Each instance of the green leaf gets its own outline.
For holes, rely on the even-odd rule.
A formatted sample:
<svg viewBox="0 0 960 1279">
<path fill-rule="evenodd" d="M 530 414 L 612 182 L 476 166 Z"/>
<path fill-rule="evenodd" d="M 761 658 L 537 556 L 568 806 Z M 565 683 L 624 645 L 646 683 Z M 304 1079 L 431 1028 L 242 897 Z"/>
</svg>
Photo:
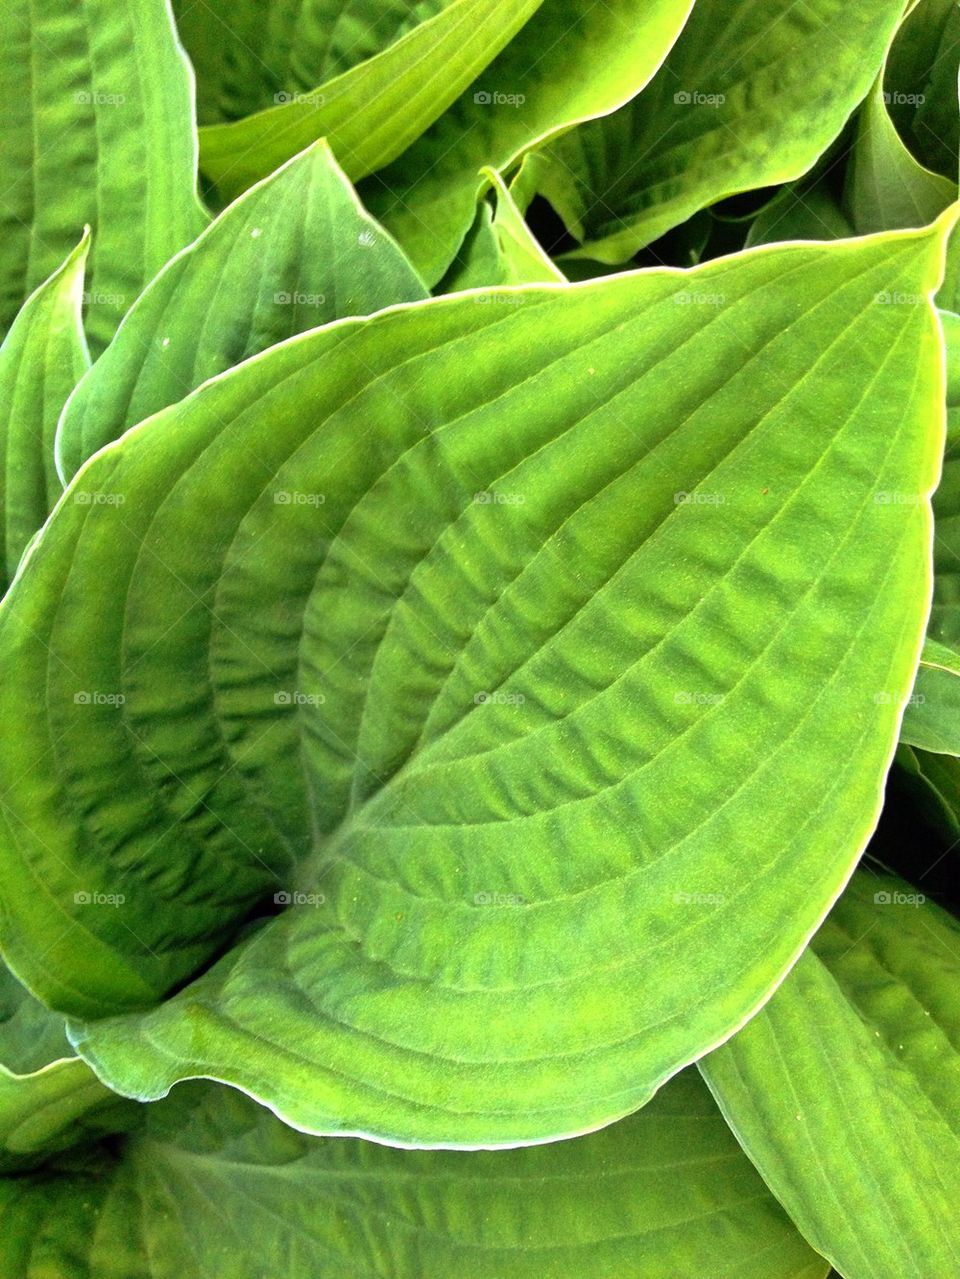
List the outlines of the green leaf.
<svg viewBox="0 0 960 1279">
<path fill-rule="evenodd" d="M 946 392 L 948 409 L 955 410 L 960 409 L 960 315 L 941 309 L 939 316 L 943 330 L 946 355 Z M 953 431 L 956 429 L 955 415 L 951 413 L 947 420 Z"/>
<path fill-rule="evenodd" d="M 960 755 L 960 367 L 960 316 L 940 310 L 939 316 L 945 338 L 946 362 L 947 435 L 941 478 L 933 500 L 935 521 L 933 547 L 934 591 L 928 633 L 912 692 L 906 701 L 900 740 L 928 751 Z"/>
<path fill-rule="evenodd" d="M 372 211 L 392 230 L 432 286 L 444 276 L 473 220 L 477 195 L 484 183 L 478 172 L 485 167 L 508 173 L 526 152 L 576 124 L 614 111 L 635 96 L 654 75 L 687 19 L 693 0 L 545 0 L 536 14 L 486 71 L 400 159 L 362 184 L 361 194 Z"/>
<path fill-rule="evenodd" d="M 930 224 L 957 196 L 957 184 L 925 168 L 916 161 L 904 145 L 890 117 L 885 100 L 881 73 L 858 115 L 857 131 L 847 173 L 846 207 L 857 234 Z"/>
<path fill-rule="evenodd" d="M 64 1019 L 46 1009 L 31 996 L 4 966 L 0 963 L 0 1064 L 12 1075 L 28 1076 L 51 1062 L 74 1055 L 66 1037 Z"/>
<path fill-rule="evenodd" d="M 184 397 L 204 381 L 293 334 L 350 315 L 364 315 L 397 302 L 424 299 L 427 290 L 397 246 L 364 211 L 325 142 L 315 144 L 228 208 L 194 243 L 170 262 L 136 301 L 113 342 L 71 397 L 58 431 L 58 458 L 64 475 L 72 476 L 89 455 L 136 423 Z"/>
<path fill-rule="evenodd" d="M 960 1197 L 960 1013 L 955 995 L 960 975 L 960 925 L 901 879 L 858 872 L 806 952 L 768 1005 L 734 1038 L 699 1065 L 741 1144 L 804 1235 L 848 1279 L 951 1275 L 960 1268 L 960 1235 L 955 1207 Z"/>
<path fill-rule="evenodd" d="M 60 266 L 88 223 L 93 229 L 87 300 L 87 331 L 96 352 L 108 342 L 126 308 L 167 259 L 197 234 L 206 220 L 196 198 L 196 151 L 189 68 L 178 44 L 166 0 L 45 0 L 45 4 L 14 0 L 5 11 L 6 34 L 0 54 L 0 126 L 4 136 L 6 175 L 0 200 L 0 329 L 9 325 L 25 297 Z"/>
<path fill-rule="evenodd" d="M 894 121 L 915 156 L 929 168 L 956 182 L 960 145 L 960 106 L 958 102 L 958 62 L 960 58 L 960 11 L 955 0 L 921 0 L 911 6 L 893 44 L 884 81 L 884 87 Z"/>
<path fill-rule="evenodd" d="M 936 832 L 939 839 L 951 849 L 960 844 L 960 760 L 949 754 L 927 752 L 902 745 L 898 748 L 895 758 L 897 767 L 895 781 L 909 794 L 912 804 L 919 810 L 924 821 L 930 824 Z"/>
<path fill-rule="evenodd" d="M 942 445 L 941 339 L 927 296 L 938 282 L 944 225 L 928 233 L 756 251 L 690 271 L 634 272 L 579 286 L 535 286 L 421 302 L 301 335 L 228 372 L 100 452 L 79 472 L 0 609 L 0 714 L 19 728 L 0 743 L 6 790 L 2 944 L 13 968 L 51 1005 L 87 1018 L 151 1003 L 222 949 L 252 910 L 288 905 L 161 1008 L 75 1027 L 83 1053 L 119 1092 L 157 1097 L 179 1076 L 201 1074 L 239 1084 L 304 1129 L 373 1133 L 400 1143 L 504 1144 L 578 1132 L 636 1109 L 674 1072 L 733 1031 L 774 989 L 835 897 L 874 825 L 901 712 L 874 691 L 907 685 L 918 659 L 929 579 L 930 494 Z M 917 493 L 914 503 L 878 504 L 877 491 Z M 879 305 L 880 290 L 915 301 Z"/>
<path fill-rule="evenodd" d="M 84 273 L 90 241 L 88 232 L 58 270 L 27 300 L 0 348 L 0 456 L 3 470 L 0 485 L 0 595 L 14 575 L 26 546 L 46 518 L 63 489 L 54 464 L 54 439 L 58 418 L 69 395 L 90 364 L 81 321 Z"/>
<path fill-rule="evenodd" d="M 316 0 L 308 6 L 281 0 L 235 0 L 227 7 L 195 3 L 191 0 L 174 0 L 173 7 L 179 33 L 196 70 L 199 121 L 204 124 L 236 119 L 273 105 L 279 99 L 305 93 L 383 51 L 425 20 L 448 8 L 452 0 L 378 0 L 360 5 L 356 0 Z"/>
<path fill-rule="evenodd" d="M 500 175 L 487 168 L 484 172 L 492 188 L 493 205 L 483 195 L 479 200 L 475 220 L 450 270 L 437 287 L 437 294 L 493 285 L 563 282 L 565 278 L 538 243 Z"/>
<path fill-rule="evenodd" d="M 753 221 L 746 240 L 747 247 L 793 240 L 827 241 L 852 236 L 854 232 L 840 205 L 825 183 L 817 182 L 811 186 L 801 183 L 785 187 L 779 197 L 766 205 Z"/>
<path fill-rule="evenodd" d="M 540 189 L 584 246 L 570 255 L 619 264 L 702 208 L 737 193 L 797 179 L 814 165 L 871 87 L 902 10 L 902 0 L 870 0 L 853 6 L 833 0 L 770 0 L 698 0 L 691 18 L 656 79 L 638 99 L 605 120 L 574 131 L 549 148 L 541 171 Z"/>
<path fill-rule="evenodd" d="M 904 743 L 928 751 L 960 755 L 960 653 L 955 649 L 928 638 L 924 644 L 912 691 L 904 700 L 905 708 L 900 737 Z"/>
<path fill-rule="evenodd" d="M 952 552 L 937 563 L 937 575 L 945 584 L 946 578 L 958 570 L 957 557 L 952 553 L 954 546 L 960 546 L 960 524 L 956 525 L 958 493 L 960 489 L 960 471 L 957 467 L 957 456 L 960 451 L 960 315 L 941 308 L 938 313 L 944 337 L 947 416 L 947 437 L 942 477 L 937 492 L 937 544 L 934 549 Z M 946 641 L 954 635 L 960 636 L 960 592 L 955 587 L 935 601 L 933 623 L 939 628 L 938 637 Z M 951 236 L 948 260 L 951 255 L 955 237 Z"/>
<path fill-rule="evenodd" d="M 412 144 L 461 94 L 540 7 L 545 0 L 453 0 L 381 52 L 305 94 L 279 94 L 279 104 L 237 121 L 203 127 L 200 136 L 202 170 L 224 199 L 232 199 L 310 143 L 325 135 L 349 176 L 355 180 L 389 164 Z"/>
<path fill-rule="evenodd" d="M 40 1164 L 59 1151 L 129 1125 L 139 1107 L 116 1097 L 97 1080 L 88 1066 L 76 1057 L 66 1037 L 63 1018 L 42 1008 L 0 963 L 0 1172 L 20 1171 Z"/>
<path fill-rule="evenodd" d="M 945 268 L 945 278 L 936 299 L 941 311 L 960 316 L 960 236 L 951 235 L 948 240 Z"/>
<path fill-rule="evenodd" d="M 197 1279 L 262 1279 L 264 1275 L 433 1279 L 455 1274 L 462 1279 L 652 1279 L 692 1275 L 705 1279 L 823 1279 L 828 1265 L 804 1243 L 745 1158 L 695 1071 L 676 1079 L 646 1110 L 604 1131 L 554 1146 L 471 1154 L 399 1151 L 360 1141 L 314 1139 L 285 1127 L 266 1111 L 232 1090 L 192 1085 L 147 1112 L 145 1127 L 113 1151 L 36 1176 L 0 1181 L 0 1262 L 8 1279 L 165 1279 L 178 1274 Z"/>
</svg>

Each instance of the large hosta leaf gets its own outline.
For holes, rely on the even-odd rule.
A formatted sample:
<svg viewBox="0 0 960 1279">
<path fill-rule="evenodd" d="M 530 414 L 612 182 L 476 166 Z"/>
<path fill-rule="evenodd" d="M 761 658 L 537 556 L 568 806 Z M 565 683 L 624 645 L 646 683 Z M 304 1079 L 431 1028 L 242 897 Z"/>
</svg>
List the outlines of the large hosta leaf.
<svg viewBox="0 0 960 1279">
<path fill-rule="evenodd" d="M 116 1097 L 95 1078 L 88 1065 L 77 1058 L 66 1038 L 63 1019 L 36 1002 L 0 963 L 0 1172 L 19 1171 L 42 1163 L 55 1153 L 129 1125 L 140 1107 Z"/>
<path fill-rule="evenodd" d="M 261 1279 L 265 1276 L 341 1279 L 557 1279 L 678 1279 L 823 1279 L 828 1267 L 802 1240 L 743 1155 L 695 1071 L 677 1078 L 646 1110 L 600 1133 L 559 1145 L 480 1154 L 396 1151 L 366 1142 L 305 1137 L 234 1091 L 192 1084 L 148 1111 L 144 1130 L 90 1159 L 0 1184 L 0 1262 L 8 1279 Z"/>
<path fill-rule="evenodd" d="M 184 397 L 207 379 L 292 334 L 350 315 L 364 315 L 394 303 L 426 297 L 426 289 L 400 250 L 358 204 L 356 196 L 325 143 L 316 144 L 228 208 L 201 236 L 162 271 L 131 309 L 114 341 L 74 393 L 59 427 L 58 459 L 68 477 L 97 449 L 149 415 Z"/>
<path fill-rule="evenodd" d="M 205 220 L 196 198 L 196 150 L 189 69 L 176 40 L 167 0 L 13 0 L 4 13 L 5 30 L 0 57 L 0 124 L 6 149 L 0 208 L 0 328 L 11 322 L 23 299 L 64 261 L 88 223 L 94 231 L 87 291 L 89 336 L 96 349 L 101 349 L 138 293 L 168 258 L 196 235 Z"/>
<path fill-rule="evenodd" d="M 159 1009 L 74 1027 L 82 1051 L 120 1092 L 156 1097 L 181 1075 L 202 1074 L 239 1084 L 306 1129 L 366 1132 L 409 1143 L 502 1144 L 580 1131 L 635 1109 L 672 1073 L 729 1034 L 771 993 L 842 886 L 874 823 L 901 712 L 876 689 L 908 686 L 919 653 L 929 588 L 930 505 L 942 444 L 942 353 L 929 297 L 940 276 L 942 229 L 859 241 L 761 250 L 693 270 L 625 274 L 582 286 L 530 286 L 422 302 L 299 336 L 222 376 L 101 451 L 76 477 L 0 609 L 0 714 L 19 728 L 0 745 L 4 793 L 3 940 L 13 968 L 53 1005 L 88 1018 L 151 1002 L 206 961 L 263 900 L 285 908 Z M 876 495 L 894 489 L 916 500 L 886 505 Z"/>
<path fill-rule="evenodd" d="M 888 1276 L 945 1276 L 960 1272 L 960 1230 L 955 1209 L 960 1196 L 960 1007 L 955 996 L 960 975 L 960 925 L 906 883 L 892 876 L 858 873 L 790 976 L 760 1014 L 730 1042 L 701 1062 L 701 1069 L 748 1154 L 804 1234 L 849 1279 L 884 1279 Z"/>
<path fill-rule="evenodd" d="M 572 255 L 619 264 L 700 209 L 735 193 L 798 178 L 811 167 L 836 136 L 875 78 L 902 9 L 902 0 L 870 0 L 853 6 L 842 0 L 697 0 L 690 20 L 656 79 L 640 97 L 616 114 L 566 135 L 538 159 L 538 184 L 584 247 Z"/>
<path fill-rule="evenodd" d="M 235 122 L 204 127 L 201 136 L 201 163 L 204 174 L 215 184 L 222 198 L 233 198 L 314 140 L 326 135 L 349 175 L 356 179 L 388 164 L 414 142 L 469 85 L 541 6 L 545 0 L 453 0 L 378 54 L 305 94 L 279 94 L 277 105 Z"/>
<path fill-rule="evenodd" d="M 90 364 L 81 318 L 84 272 L 90 237 L 86 233 L 62 266 L 28 299 L 0 348 L 0 529 L 0 594 L 12 579 L 27 543 L 44 521 L 62 491 L 54 460 L 54 439 L 59 416 L 71 392 Z"/>
<path fill-rule="evenodd" d="M 368 205 L 397 236 L 432 285 L 442 277 L 474 218 L 476 196 L 484 183 L 478 172 L 485 166 L 505 172 L 529 150 L 575 124 L 616 110 L 640 91 L 657 70 L 690 13 L 692 0 L 547 0 L 508 47 L 433 126 L 391 166 L 367 180 L 361 190 Z M 349 157 L 341 157 L 350 173 Z"/>
</svg>

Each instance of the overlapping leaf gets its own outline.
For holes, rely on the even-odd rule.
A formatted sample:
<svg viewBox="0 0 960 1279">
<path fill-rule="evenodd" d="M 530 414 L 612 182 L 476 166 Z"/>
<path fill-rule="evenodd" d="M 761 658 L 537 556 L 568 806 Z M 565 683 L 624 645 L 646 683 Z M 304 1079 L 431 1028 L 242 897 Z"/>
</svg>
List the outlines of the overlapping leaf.
<svg viewBox="0 0 960 1279">
<path fill-rule="evenodd" d="M 894 42 L 884 80 L 884 88 L 895 123 L 918 160 L 955 182 L 957 178 L 960 141 L 960 106 L 958 102 L 958 63 L 960 59 L 960 11 L 954 0 L 921 0 L 909 6 L 907 14 Z"/>
<path fill-rule="evenodd" d="M 940 312 L 946 347 L 948 425 L 942 472 L 934 498 L 935 529 L 933 555 L 935 573 L 933 601 L 928 632 L 912 692 L 906 697 L 901 737 L 904 742 L 931 751 L 960 755 L 960 377 L 957 365 L 960 358 L 960 317 L 950 312 Z"/>
<path fill-rule="evenodd" d="M 308 5 L 290 3 L 286 0 L 234 0 L 229 6 L 198 4 L 190 0 L 174 0 L 173 7 L 178 29 L 197 73 L 198 112 L 201 125 L 236 119 L 310 91 L 383 51 L 419 24 L 451 6 L 451 0 L 364 0 L 314 0 Z"/>
<path fill-rule="evenodd" d="M 924 820 L 931 824 L 951 852 L 960 845 L 960 760 L 944 752 L 927 752 L 902 745 L 896 753 L 896 777 L 904 788 L 910 791 L 913 804 L 920 810 Z"/>
<path fill-rule="evenodd" d="M 366 181 L 360 190 L 368 206 L 392 230 L 431 284 L 443 277 L 474 218 L 476 197 L 484 182 L 478 172 L 485 166 L 505 173 L 529 150 L 578 123 L 612 112 L 635 96 L 656 72 L 691 12 L 693 0 L 589 0 L 544 0 L 534 17 L 491 65 L 429 130 L 393 164 Z M 349 157 L 341 157 L 350 173 Z"/>
<path fill-rule="evenodd" d="M 923 167 L 910 153 L 902 141 L 890 116 L 880 75 L 859 114 L 856 136 L 847 175 L 847 208 L 856 231 L 861 234 L 883 230 L 925 225 L 933 221 L 957 196 L 957 184 Z"/>
<path fill-rule="evenodd" d="M 536 240 L 501 175 L 491 169 L 484 172 L 491 185 L 492 205 L 485 195 L 478 202 L 477 214 L 451 268 L 436 289 L 438 293 L 495 285 L 558 282 L 565 278 Z"/>
<path fill-rule="evenodd" d="M 960 925 L 902 880 L 858 873 L 792 973 L 760 1014 L 730 1042 L 701 1062 L 701 1069 L 745 1149 L 804 1234 L 849 1279 L 884 1279 L 892 1275 L 940 1276 L 955 1273 L 960 1265 L 960 1238 L 955 1209 L 960 1192 L 960 1014 L 955 994 L 960 972 Z"/>
<path fill-rule="evenodd" d="M 304 94 L 279 94 L 277 105 L 234 122 L 204 127 L 201 136 L 201 163 L 204 174 L 215 184 L 222 199 L 232 199 L 310 143 L 325 135 L 353 180 L 388 164 L 410 146 L 459 96 L 541 6 L 545 0 L 453 0 L 434 12 L 381 52 Z"/>
<path fill-rule="evenodd" d="M 740 0 L 697 0 L 690 20 L 655 80 L 638 99 L 606 119 L 576 130 L 549 147 L 536 166 L 538 186 L 584 246 L 572 255 L 619 264 L 700 209 L 735 193 L 796 179 L 812 167 L 868 92 L 902 12 L 902 0 L 873 0 L 853 6 L 838 0 L 774 1 Z"/>
<path fill-rule="evenodd" d="M 840 202 L 826 183 L 816 181 L 811 184 L 804 182 L 785 186 L 778 195 L 763 208 L 752 222 L 746 240 L 746 246 L 751 247 L 793 240 L 827 241 L 853 236 L 854 230 L 844 213 Z"/>
<path fill-rule="evenodd" d="M 904 718 L 901 730 L 901 739 L 904 743 L 928 751 L 960 755 L 960 654 L 955 647 L 942 644 L 928 638 L 923 648 L 912 691 L 904 700 Z"/>
<path fill-rule="evenodd" d="M 5 1174 L 38 1166 L 60 1151 L 101 1138 L 103 1134 L 129 1126 L 139 1108 L 117 1097 L 97 1080 L 87 1065 L 78 1059 L 66 1039 L 63 1018 L 46 1010 L 24 990 L 0 963 L 0 1172 Z"/>
<path fill-rule="evenodd" d="M 61 421 L 57 444 L 61 469 L 69 478 L 87 457 L 134 424 L 183 397 L 207 379 L 295 333 L 350 315 L 364 315 L 392 304 L 426 297 L 426 289 L 398 248 L 362 208 L 325 142 L 316 144 L 228 208 L 204 233 L 160 273 L 131 309 L 113 343 L 78 387 Z"/>
<path fill-rule="evenodd" d="M 803 1242 L 745 1158 L 695 1072 L 678 1078 L 644 1111 L 603 1132 L 561 1145 L 492 1153 L 402 1152 L 362 1142 L 304 1137 L 234 1091 L 189 1085 L 148 1113 L 145 1128 L 111 1151 L 31 1177 L 0 1183 L 0 1255 L 5 1279 L 105 1279 L 260 1279 L 266 1272 L 296 1279 L 321 1273 L 329 1279 L 442 1279 L 454 1273 L 466 1279 L 609 1279 L 661 1279 L 666 1275 L 715 1279 L 823 1279 L 828 1266 Z"/>
<path fill-rule="evenodd" d="M 0 457 L 3 469 L 0 484 L 0 595 L 12 579 L 26 545 L 40 527 L 62 491 L 54 460 L 54 439 L 59 416 L 70 393 L 90 364 L 81 318 L 84 272 L 90 240 L 86 233 L 62 266 L 26 302 L 0 349 Z"/>
<path fill-rule="evenodd" d="M 196 149 L 189 68 L 176 40 L 167 0 L 47 0 L 42 5 L 16 0 L 5 10 L 5 36 L 0 54 L 0 124 L 6 149 L 0 208 L 0 329 L 9 325 L 24 299 L 62 264 L 88 224 L 94 229 L 87 294 L 88 333 L 97 352 L 108 341 L 125 310 L 165 261 L 198 233 L 205 219 L 196 197 Z"/>
</svg>

